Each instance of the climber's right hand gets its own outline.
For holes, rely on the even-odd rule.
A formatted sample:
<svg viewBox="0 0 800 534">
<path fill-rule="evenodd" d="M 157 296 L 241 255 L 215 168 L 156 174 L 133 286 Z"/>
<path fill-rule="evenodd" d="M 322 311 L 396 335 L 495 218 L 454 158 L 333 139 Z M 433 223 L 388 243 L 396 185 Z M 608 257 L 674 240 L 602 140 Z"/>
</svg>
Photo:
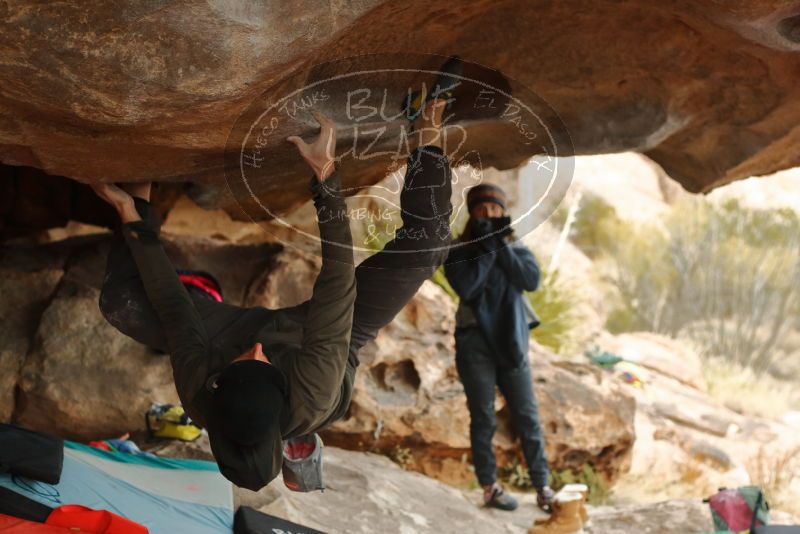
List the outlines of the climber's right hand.
<svg viewBox="0 0 800 534">
<path fill-rule="evenodd" d="M 312 114 L 320 126 L 320 134 L 311 144 L 307 143 L 298 136 L 291 136 L 286 139 L 296 146 L 301 156 L 311 167 L 319 180 L 323 181 L 332 175 L 335 169 L 336 130 L 334 122 L 328 117 L 317 111 Z"/>
<path fill-rule="evenodd" d="M 127 192 L 115 184 L 109 183 L 94 183 L 90 185 L 97 195 L 114 207 L 123 223 L 135 222 L 141 219 L 135 207 L 133 197 Z"/>
</svg>

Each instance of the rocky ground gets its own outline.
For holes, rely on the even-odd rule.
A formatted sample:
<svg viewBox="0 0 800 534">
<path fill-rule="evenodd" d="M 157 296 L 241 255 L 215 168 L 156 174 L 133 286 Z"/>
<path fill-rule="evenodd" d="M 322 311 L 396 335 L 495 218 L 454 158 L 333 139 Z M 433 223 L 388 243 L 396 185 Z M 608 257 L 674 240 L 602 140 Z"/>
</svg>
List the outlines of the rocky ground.
<svg viewBox="0 0 800 534">
<path fill-rule="evenodd" d="M 512 513 L 483 508 L 480 491 L 461 490 L 428 477 L 402 469 L 384 456 L 325 447 L 325 474 L 327 488 L 323 493 L 299 494 L 289 490 L 278 481 L 256 493 L 239 489 L 234 490 L 236 505 L 247 505 L 270 514 L 334 534 L 385 532 L 404 534 L 431 532 L 468 534 L 502 533 L 507 534 L 523 534 L 532 525 L 534 518 L 546 516 L 537 509 L 533 494 L 516 494 L 521 506 Z M 711 528 L 711 519 L 706 506 L 698 500 L 671 500 L 654 504 L 588 507 L 593 526 L 586 531 L 607 534 L 687 533 Z M 207 441 L 203 437 L 196 444 L 172 444 L 160 450 L 160 454 L 175 456 L 208 457 Z"/>
<path fill-rule="evenodd" d="M 480 491 L 459 489 L 436 480 L 401 468 L 384 456 L 326 447 L 324 472 L 327 488 L 323 493 L 299 494 L 288 490 L 279 480 L 256 493 L 247 490 L 235 489 L 235 505 L 247 505 L 276 516 L 333 534 L 387 532 L 410 534 L 434 532 L 460 534 L 524 534 L 536 518 L 546 516 L 535 507 L 535 496 L 530 493 L 514 493 L 521 505 L 514 513 L 484 508 Z M 588 533 L 607 534 L 682 534 L 712 530 L 711 517 L 707 506 L 700 499 L 677 498 L 650 503 L 588 506 L 591 522 Z M 159 450 L 159 454 L 209 458 L 207 441 L 204 437 L 192 444 L 172 443 Z M 773 513 L 774 521 L 788 524 L 793 518 L 781 513 Z"/>
</svg>

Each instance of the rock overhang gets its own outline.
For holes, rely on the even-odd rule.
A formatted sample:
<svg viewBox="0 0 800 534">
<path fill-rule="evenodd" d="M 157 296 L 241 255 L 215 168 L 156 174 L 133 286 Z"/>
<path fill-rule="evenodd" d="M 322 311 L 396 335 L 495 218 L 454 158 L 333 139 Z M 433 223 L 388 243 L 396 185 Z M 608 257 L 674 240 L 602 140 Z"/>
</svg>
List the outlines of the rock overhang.
<svg viewBox="0 0 800 534">
<path fill-rule="evenodd" d="M 206 207 L 233 206 L 224 177 L 224 152 L 237 119 L 256 99 L 281 97 L 314 77 L 321 64 L 378 53 L 392 54 L 413 64 L 418 54 L 456 54 L 491 68 L 545 100 L 561 118 L 577 155 L 634 150 L 648 155 L 691 192 L 704 192 L 734 180 L 800 165 L 800 85 L 800 45 L 796 39 L 800 6 L 781 0 L 715 2 L 575 1 L 555 3 L 542 1 L 456 2 L 434 7 L 416 0 L 398 4 L 374 0 L 347 3 L 278 1 L 264 6 L 212 2 L 107 4 L 89 12 L 64 5 L 5 4 L 0 41 L 6 60 L 0 68 L 0 161 L 8 165 L 24 165 L 84 182 L 153 180 L 192 183 L 193 198 Z M 499 168 L 513 168 L 532 154 L 504 142 L 505 132 L 489 119 L 468 124 L 472 137 L 483 145 L 485 164 Z M 288 146 L 276 139 L 271 147 L 284 166 L 276 203 L 288 211 L 308 198 L 306 171 Z M 370 185 L 384 176 L 367 163 L 353 170 L 353 185 Z M 296 134 L 312 134 L 313 123 L 297 123 Z M 262 191 L 276 190 L 268 177 Z"/>
</svg>

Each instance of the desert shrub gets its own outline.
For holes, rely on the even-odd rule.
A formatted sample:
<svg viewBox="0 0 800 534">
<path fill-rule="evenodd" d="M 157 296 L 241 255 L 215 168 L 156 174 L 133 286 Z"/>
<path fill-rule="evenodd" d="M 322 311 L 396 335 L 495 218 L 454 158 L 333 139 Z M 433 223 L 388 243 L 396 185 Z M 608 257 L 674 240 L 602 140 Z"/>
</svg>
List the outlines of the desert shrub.
<svg viewBox="0 0 800 534">
<path fill-rule="evenodd" d="M 619 218 L 614 207 L 598 196 L 586 193 L 581 197 L 580 205 L 575 215 L 574 221 L 570 229 L 570 240 L 587 255 L 594 259 L 611 248 L 620 235 L 627 231 L 629 224 Z M 566 222 L 566 217 L 564 221 L 560 226 Z"/>
<path fill-rule="evenodd" d="M 581 327 L 585 319 L 580 312 L 580 298 L 576 290 L 561 278 L 557 270 L 547 273 L 543 269 L 541 279 L 540 286 L 536 291 L 525 293 L 540 319 L 541 323 L 537 328 L 532 331 L 532 337 L 540 344 L 560 354 L 572 352 L 579 348 Z"/>
<path fill-rule="evenodd" d="M 774 378 L 769 374 L 757 374 L 751 368 L 742 366 L 723 358 L 711 357 L 705 359 L 703 369 L 708 389 L 708 393 L 732 410 L 744 414 L 776 419 L 793 410 L 800 410 L 800 392 L 794 383 Z"/>
<path fill-rule="evenodd" d="M 533 487 L 528 469 L 520 459 L 515 457 L 512 461 L 501 469 L 500 478 L 509 485 L 522 490 L 528 490 Z"/>
<path fill-rule="evenodd" d="M 675 207 L 663 220 L 652 224 L 626 228 L 613 239 L 599 241 L 605 256 L 613 261 L 609 276 L 618 292 L 618 304 L 610 315 L 608 328 L 615 331 L 644 329 L 663 333 L 672 337 L 685 336 L 696 342 L 706 354 L 722 357 L 760 373 L 769 368 L 775 353 L 775 346 L 798 322 L 800 307 L 800 218 L 790 210 L 754 210 L 742 208 L 736 201 L 715 205 L 703 199 L 690 199 Z"/>
<path fill-rule="evenodd" d="M 413 462 L 413 454 L 410 448 L 402 447 L 400 445 L 396 445 L 389 454 L 389 458 L 395 463 L 405 470 L 408 470 Z"/>
<path fill-rule="evenodd" d="M 578 471 L 569 470 L 553 471 L 551 474 L 551 485 L 556 491 L 568 484 L 578 483 L 585 484 L 588 488 L 588 503 L 594 505 L 600 505 L 605 504 L 609 501 L 611 494 L 608 483 L 597 473 L 591 465 L 587 463 L 582 466 Z"/>
<path fill-rule="evenodd" d="M 445 292 L 454 302 L 458 302 L 459 298 L 457 294 L 454 289 L 450 285 L 444 272 L 443 266 L 441 266 L 432 274 L 431 280 L 437 285 L 442 288 Z"/>
<path fill-rule="evenodd" d="M 752 483 L 761 487 L 771 508 L 794 514 L 800 513 L 800 505 L 797 501 L 798 496 L 791 491 L 792 482 L 800 478 L 800 447 L 795 447 L 784 449 L 762 446 L 756 456 L 748 462 L 747 469 L 751 479 Z"/>
</svg>

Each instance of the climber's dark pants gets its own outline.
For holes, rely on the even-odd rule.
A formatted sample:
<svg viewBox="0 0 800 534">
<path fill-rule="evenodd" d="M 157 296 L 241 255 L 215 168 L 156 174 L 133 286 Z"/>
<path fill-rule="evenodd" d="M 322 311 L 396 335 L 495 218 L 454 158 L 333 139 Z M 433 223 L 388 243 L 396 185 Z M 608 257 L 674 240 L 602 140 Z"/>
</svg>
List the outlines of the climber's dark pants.
<svg viewBox="0 0 800 534">
<path fill-rule="evenodd" d="M 522 449 L 534 488 L 540 488 L 548 484 L 549 472 L 545 452 L 543 436 L 539 418 L 538 405 L 533 388 L 530 365 L 527 360 L 518 368 L 499 367 L 492 356 L 484 336 L 478 327 L 459 329 L 456 333 L 456 360 L 458 373 L 465 390 L 470 416 L 470 433 L 473 462 L 479 483 L 483 486 L 494 483 L 496 479 L 496 462 L 491 442 L 496 429 L 495 402 L 495 386 L 499 388 L 505 398 L 512 417 L 512 421 L 521 439 Z"/>
<path fill-rule="evenodd" d="M 393 319 L 447 256 L 450 239 L 449 217 L 451 212 L 451 173 L 448 160 L 437 147 L 425 147 L 414 151 L 409 157 L 404 185 L 400 198 L 403 226 L 383 250 L 364 261 L 356 269 L 357 296 L 355 301 L 347 379 L 352 380 L 358 362 L 357 353 L 367 342 L 376 337 L 379 330 Z M 100 298 L 100 309 L 106 319 L 121 332 L 148 346 L 166 352 L 167 345 L 162 326 L 147 297 L 137 266 L 121 232 L 116 231 L 109 254 L 106 273 Z M 220 351 L 228 344 L 250 338 L 262 325 L 266 311 L 262 308 L 245 308 L 192 296 L 193 302 L 200 315 L 212 344 Z M 229 327 L 232 323 L 247 331 L 232 332 Z M 214 273 L 223 278 L 225 273 Z"/>
</svg>

